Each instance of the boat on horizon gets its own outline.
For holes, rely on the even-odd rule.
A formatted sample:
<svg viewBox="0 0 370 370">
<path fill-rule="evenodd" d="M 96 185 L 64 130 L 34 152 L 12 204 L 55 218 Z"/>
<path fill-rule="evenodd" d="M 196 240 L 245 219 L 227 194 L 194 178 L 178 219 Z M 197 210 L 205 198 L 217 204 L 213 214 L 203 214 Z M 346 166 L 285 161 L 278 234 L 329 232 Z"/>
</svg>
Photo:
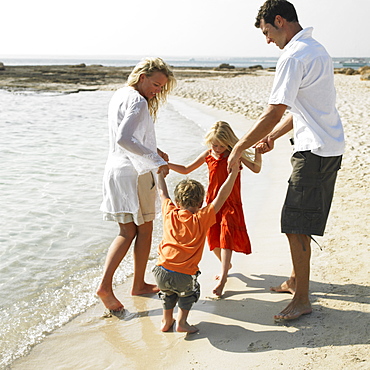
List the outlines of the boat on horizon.
<svg viewBox="0 0 370 370">
<path fill-rule="evenodd" d="M 353 58 L 353 59 L 342 61 L 341 63 L 343 67 L 362 67 L 367 65 L 367 63 L 365 59 L 359 58 Z"/>
</svg>

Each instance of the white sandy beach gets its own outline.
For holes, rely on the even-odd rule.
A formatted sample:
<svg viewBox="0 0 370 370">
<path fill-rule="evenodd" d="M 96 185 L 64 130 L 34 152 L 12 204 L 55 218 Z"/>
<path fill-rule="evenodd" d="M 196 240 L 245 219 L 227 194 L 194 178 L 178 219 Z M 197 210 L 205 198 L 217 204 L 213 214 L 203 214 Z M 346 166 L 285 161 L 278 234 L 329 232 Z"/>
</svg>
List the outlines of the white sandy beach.
<svg viewBox="0 0 370 370">
<path fill-rule="evenodd" d="M 127 308 L 124 316 L 103 318 L 104 306 L 98 304 L 46 338 L 42 343 L 34 347 L 29 355 L 16 361 L 11 368 L 20 369 L 219 369 L 225 368 L 252 369 L 370 369 L 370 323 L 369 228 L 370 220 L 369 169 L 370 147 L 369 133 L 370 111 L 370 81 L 361 81 L 359 76 L 336 75 L 337 103 L 345 128 L 347 147 L 338 179 L 334 201 L 325 236 L 317 239 L 322 248 L 312 244 L 311 299 L 314 310 L 312 314 L 284 324 L 274 323 L 273 316 L 286 306 L 292 296 L 270 292 L 269 287 L 280 283 L 289 276 L 291 269 L 289 248 L 285 236 L 280 233 L 279 219 L 290 170 L 291 147 L 287 137 L 279 139 L 274 150 L 263 157 L 263 170 L 258 176 L 243 170 L 242 185 L 243 199 L 248 230 L 252 243 L 252 254 L 248 256 L 233 254 L 233 265 L 222 299 L 214 299 L 211 293 L 215 282 L 212 277 L 218 272 L 219 264 L 206 247 L 201 265 L 202 274 L 199 278 L 202 294 L 189 316 L 189 323 L 199 326 L 200 332 L 190 335 L 174 332 L 163 333 L 159 331 L 162 310 L 160 300 L 155 296 L 134 298 L 129 295 L 130 281 L 117 288 L 117 295 Z M 248 130 L 267 103 L 273 75 L 265 74 L 227 78 L 180 80 L 175 99 L 192 99 L 187 103 L 199 106 L 217 119 L 229 121 L 239 135 Z M 148 281 L 154 281 L 150 271 L 148 266 Z"/>
</svg>

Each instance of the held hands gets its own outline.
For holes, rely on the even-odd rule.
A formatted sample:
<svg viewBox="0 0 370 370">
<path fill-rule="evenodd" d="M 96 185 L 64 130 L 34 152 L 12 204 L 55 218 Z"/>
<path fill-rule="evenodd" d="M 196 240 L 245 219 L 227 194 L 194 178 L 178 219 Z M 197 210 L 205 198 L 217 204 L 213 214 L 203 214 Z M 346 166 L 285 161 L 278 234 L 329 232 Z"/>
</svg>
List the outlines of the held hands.
<svg viewBox="0 0 370 370">
<path fill-rule="evenodd" d="M 163 165 L 158 168 L 157 174 L 162 174 L 164 178 L 169 174 L 169 166 L 167 165 Z"/>
<path fill-rule="evenodd" d="M 169 158 L 168 154 L 164 152 L 157 148 L 157 152 L 159 156 L 163 158 L 166 162 L 169 162 Z"/>
<path fill-rule="evenodd" d="M 271 137 L 267 136 L 256 143 L 253 147 L 255 148 L 257 152 L 262 154 L 266 153 L 270 151 L 274 148 L 274 141 Z"/>
</svg>

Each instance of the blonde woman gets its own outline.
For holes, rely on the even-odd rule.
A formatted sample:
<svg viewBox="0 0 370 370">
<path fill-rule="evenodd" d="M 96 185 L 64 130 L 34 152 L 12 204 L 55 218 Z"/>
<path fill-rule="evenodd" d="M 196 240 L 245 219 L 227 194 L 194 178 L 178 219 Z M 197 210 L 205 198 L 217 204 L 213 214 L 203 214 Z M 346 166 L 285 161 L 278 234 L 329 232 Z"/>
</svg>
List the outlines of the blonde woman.
<svg viewBox="0 0 370 370">
<path fill-rule="evenodd" d="M 165 176 L 169 173 L 168 156 L 157 148 L 154 123 L 159 106 L 166 101 L 168 95 L 175 85 L 175 78 L 168 65 L 161 58 L 146 58 L 137 65 L 130 74 L 126 85 L 115 92 L 110 102 L 108 114 L 109 130 L 109 153 L 105 168 L 103 180 L 103 199 L 100 209 L 105 220 L 117 222 L 119 227 L 119 235 L 115 238 L 110 247 L 106 258 L 102 280 L 98 288 L 97 293 L 107 309 L 114 311 L 121 311 L 124 307 L 114 294 L 112 285 L 114 273 L 135 239 L 134 250 L 134 275 L 131 295 L 138 295 L 158 292 L 157 286 L 145 282 L 144 277 L 151 245 L 153 221 L 157 212 L 156 197 L 155 173 L 161 173 Z"/>
<path fill-rule="evenodd" d="M 231 259 L 233 251 L 247 254 L 251 254 L 251 247 L 245 223 L 242 205 L 240 187 L 241 189 L 240 175 L 238 175 L 231 193 L 229 197 L 217 215 L 216 223 L 210 229 L 207 234 L 208 243 L 211 251 L 213 251 L 221 263 L 221 274 L 217 276 L 218 282 L 213 291 L 214 295 L 221 296 L 226 282 L 228 272 L 231 267 Z M 205 138 L 205 144 L 210 148 L 204 152 L 193 162 L 186 166 L 169 163 L 170 169 L 183 174 L 191 172 L 206 162 L 209 170 L 209 183 L 206 200 L 207 204 L 211 203 L 215 198 L 221 186 L 228 176 L 227 165 L 228 157 L 232 149 L 238 140 L 232 129 L 228 123 L 223 121 L 219 121 L 210 129 Z M 240 161 L 252 171 L 256 173 L 260 172 L 262 160 L 261 154 L 255 151 L 255 154 L 244 151 Z"/>
</svg>

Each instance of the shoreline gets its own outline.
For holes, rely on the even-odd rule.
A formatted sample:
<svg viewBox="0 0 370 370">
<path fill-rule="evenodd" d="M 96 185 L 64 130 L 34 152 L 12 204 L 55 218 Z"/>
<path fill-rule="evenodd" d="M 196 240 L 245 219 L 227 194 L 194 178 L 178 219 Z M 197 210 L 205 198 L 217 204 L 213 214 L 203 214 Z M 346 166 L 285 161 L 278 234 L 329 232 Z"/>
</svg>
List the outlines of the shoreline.
<svg viewBox="0 0 370 370">
<path fill-rule="evenodd" d="M 323 251 L 313 244 L 310 298 L 314 309 L 312 314 L 284 324 L 273 323 L 272 316 L 288 304 L 291 295 L 270 293 L 268 286 L 278 284 L 290 274 L 291 265 L 288 244 L 279 230 L 279 215 L 290 171 L 289 159 L 291 148 L 287 138 L 281 138 L 273 152 L 264 155 L 262 173 L 254 178 L 244 170 L 242 182 L 243 203 L 249 208 L 245 212 L 248 230 L 253 244 L 253 253 L 245 258 L 235 256 L 223 299 L 215 300 L 209 296 L 215 282 L 211 279 L 218 271 L 219 266 L 206 247 L 200 267 L 203 273 L 200 277 L 202 295 L 189 316 L 189 322 L 200 327 L 200 333 L 189 337 L 179 333 L 160 333 L 161 304 L 157 297 L 130 297 L 129 292 L 129 280 L 116 290 L 123 299 L 128 313 L 122 318 L 101 318 L 104 308 L 101 302 L 48 336 L 41 344 L 35 346 L 29 355 L 16 361 L 11 368 L 104 368 L 110 366 L 120 368 L 141 369 L 151 363 L 153 369 L 166 367 L 180 369 L 218 368 L 231 365 L 237 367 L 247 362 L 248 366 L 275 369 L 285 368 L 306 369 L 366 369 L 369 365 L 370 340 L 367 325 L 370 320 L 369 260 L 368 225 L 370 221 L 369 171 L 370 147 L 369 129 L 370 115 L 370 81 L 361 81 L 359 76 L 336 75 L 337 105 L 344 124 L 347 144 L 325 236 L 318 239 Z M 188 76 L 181 80 L 175 93 L 176 99 L 193 105 L 220 119 L 227 119 L 238 132 L 245 133 L 254 122 L 245 119 L 255 119 L 267 103 L 273 75 L 266 72 L 262 74 L 245 74 L 227 78 L 217 75 L 199 78 Z M 153 280 L 149 270 L 148 280 Z"/>
<path fill-rule="evenodd" d="M 86 63 L 66 65 L 14 65 L 8 66 L 0 62 L 0 89 L 17 92 L 22 91 L 47 92 L 74 93 L 86 91 L 110 90 L 115 90 L 120 87 L 126 82 L 127 78 L 133 67 L 125 67 L 105 66 L 98 64 L 86 65 Z M 260 65 L 257 65 L 243 68 L 230 66 L 220 67 L 172 67 L 174 74 L 178 81 L 183 81 L 187 79 L 222 78 L 233 78 L 243 76 L 264 76 L 274 74 L 275 68 L 264 68 Z M 352 75 L 360 76 L 361 79 L 370 80 L 370 65 L 356 70 L 352 68 L 337 68 L 334 70 L 335 74 Z"/>
</svg>

